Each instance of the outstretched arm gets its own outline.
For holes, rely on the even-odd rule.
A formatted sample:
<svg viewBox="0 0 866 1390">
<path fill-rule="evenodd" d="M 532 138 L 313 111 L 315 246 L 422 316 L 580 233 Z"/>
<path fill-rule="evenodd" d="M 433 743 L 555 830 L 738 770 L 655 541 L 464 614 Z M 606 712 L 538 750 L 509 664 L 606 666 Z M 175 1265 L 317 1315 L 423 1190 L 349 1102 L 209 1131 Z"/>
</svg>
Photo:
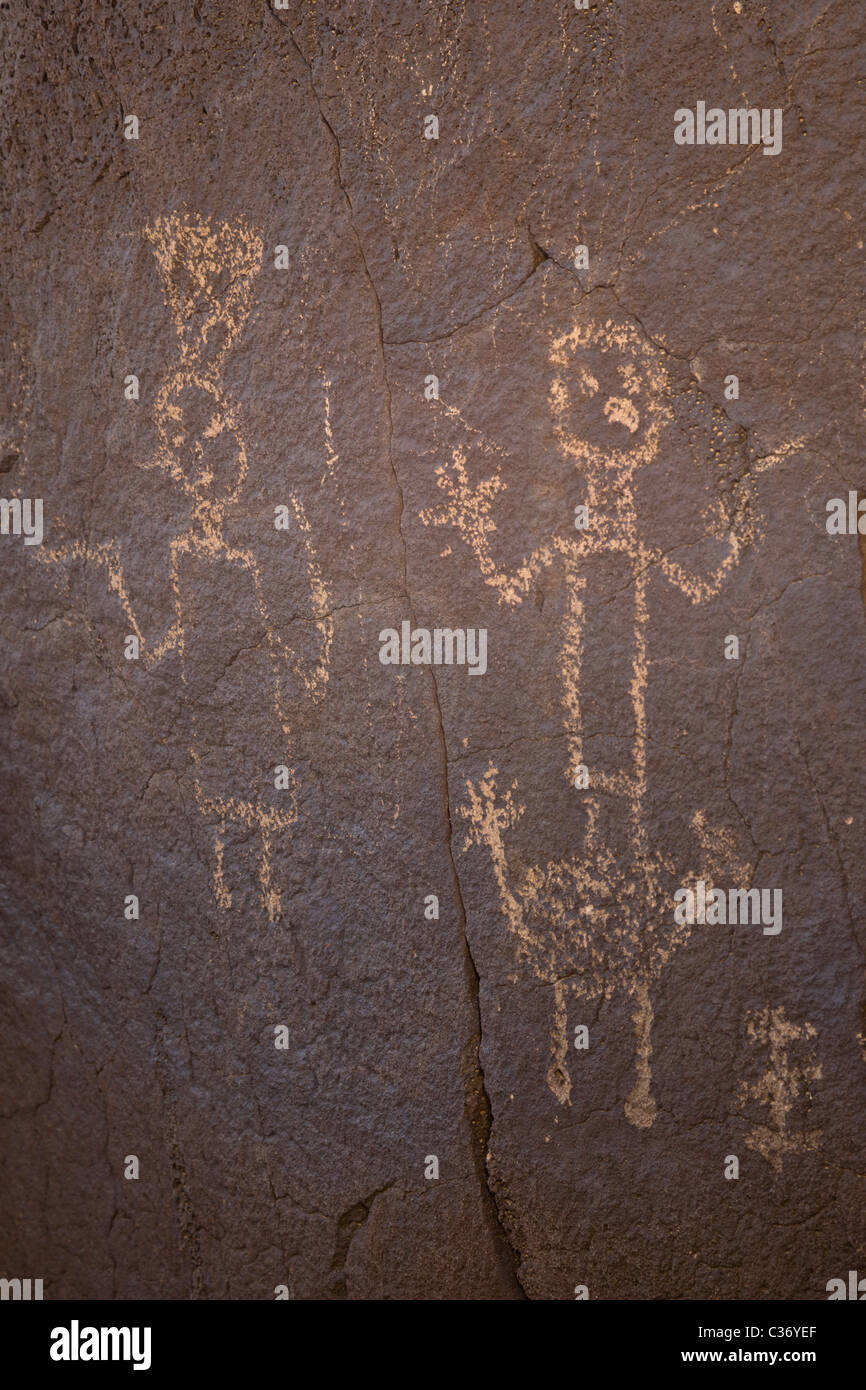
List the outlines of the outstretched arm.
<svg viewBox="0 0 866 1390">
<path fill-rule="evenodd" d="M 317 703 L 323 698 L 327 684 L 334 624 L 331 592 L 323 576 L 312 541 L 312 530 L 300 498 L 291 492 L 290 501 L 300 542 L 309 603 L 316 635 L 316 656 L 312 664 L 305 651 L 299 651 L 293 643 L 285 641 L 280 635 L 264 590 L 259 565 L 252 551 L 221 547 L 229 560 L 242 565 L 249 573 L 255 592 L 260 619 L 266 633 L 272 661 L 276 710 L 286 734 L 290 725 L 290 710 L 283 691 L 284 666 L 290 671 L 306 697 Z"/>
<path fill-rule="evenodd" d="M 511 575 L 498 565 L 492 553 L 490 538 L 497 528 L 490 514 L 490 506 L 493 498 L 506 487 L 498 472 L 473 488 L 467 473 L 463 450 L 454 449 L 451 464 L 436 468 L 437 485 L 445 493 L 448 500 L 443 509 L 425 509 L 420 515 L 424 524 L 438 526 L 451 525 L 455 527 L 477 560 L 480 572 L 486 583 L 497 590 L 500 602 L 513 606 L 520 604 L 539 573 L 549 566 L 556 552 L 552 545 L 534 550 Z"/>
<path fill-rule="evenodd" d="M 755 539 L 755 529 L 751 506 L 754 500 L 753 477 L 773 469 L 791 455 L 796 454 L 808 443 L 808 436 L 802 435 L 787 441 L 773 452 L 763 455 L 750 451 L 748 469 L 735 497 L 733 506 L 728 513 L 720 499 L 715 505 L 715 517 L 709 534 L 720 536 L 727 533 L 727 550 L 720 563 L 706 575 L 690 573 L 681 565 L 658 552 L 653 552 L 653 558 L 659 562 L 667 578 L 695 603 L 702 602 L 718 593 L 722 584 L 739 561 L 743 552 Z"/>
<path fill-rule="evenodd" d="M 475 786 L 468 778 L 465 783 L 469 801 L 458 808 L 458 813 L 468 824 L 463 850 L 474 844 L 486 847 L 490 853 L 502 909 L 512 930 L 520 940 L 524 937 L 523 911 L 520 903 L 511 890 L 509 883 L 509 871 L 502 832 L 514 826 L 525 809 L 515 801 L 516 782 L 499 798 L 496 784 L 497 770 L 492 761 Z"/>
<path fill-rule="evenodd" d="M 93 543 L 83 540 L 72 540 L 58 545 L 39 547 L 36 558 L 48 566 L 63 566 L 78 562 L 96 564 L 105 571 L 107 590 L 116 596 L 131 632 L 139 639 L 142 663 L 147 668 L 158 663 L 166 653 L 175 649 L 180 643 L 180 629 L 177 615 L 159 642 L 146 641 L 131 599 L 118 543 L 114 541 Z"/>
<path fill-rule="evenodd" d="M 725 552 L 720 562 L 706 573 L 691 571 L 659 550 L 650 552 L 651 556 L 660 566 L 667 579 L 683 592 L 695 604 L 703 602 L 715 596 L 745 550 L 754 538 L 754 526 L 751 512 L 752 490 L 746 485 L 734 506 L 733 515 L 729 517 L 720 500 L 715 506 L 711 526 L 701 539 L 725 537 Z"/>
</svg>

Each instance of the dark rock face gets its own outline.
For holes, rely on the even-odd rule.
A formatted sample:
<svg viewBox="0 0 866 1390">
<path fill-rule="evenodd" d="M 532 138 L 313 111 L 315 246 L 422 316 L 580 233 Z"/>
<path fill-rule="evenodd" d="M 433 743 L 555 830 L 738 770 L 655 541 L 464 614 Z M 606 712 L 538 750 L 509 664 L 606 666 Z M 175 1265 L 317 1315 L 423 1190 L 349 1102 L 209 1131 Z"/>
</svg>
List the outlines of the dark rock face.
<svg viewBox="0 0 866 1390">
<path fill-rule="evenodd" d="M 864 768 L 866 536 L 828 533 L 827 502 L 866 490 L 863 467 L 862 96 L 855 81 L 858 7 L 740 0 L 428 6 L 227 2 L 123 8 L 97 0 L 56 6 L 13 2 L 3 12 L 3 498 L 43 499 L 43 543 L 2 534 L 3 600 L 2 1275 L 43 1278 L 48 1298 L 316 1298 L 826 1298 L 826 1283 L 864 1262 Z M 782 146 L 674 143 L 674 112 L 700 104 L 781 114 Z M 474 662 L 382 664 L 382 632 L 465 631 Z M 725 922 L 688 921 L 681 889 L 725 897 Z M 731 892 L 766 889 L 760 920 L 730 920 Z"/>
</svg>

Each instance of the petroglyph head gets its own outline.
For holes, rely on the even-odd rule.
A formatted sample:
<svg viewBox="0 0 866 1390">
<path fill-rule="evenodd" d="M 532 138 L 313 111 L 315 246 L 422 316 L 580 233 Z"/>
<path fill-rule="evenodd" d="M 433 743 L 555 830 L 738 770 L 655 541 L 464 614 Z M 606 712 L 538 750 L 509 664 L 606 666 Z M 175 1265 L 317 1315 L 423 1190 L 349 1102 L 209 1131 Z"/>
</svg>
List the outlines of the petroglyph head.
<svg viewBox="0 0 866 1390">
<path fill-rule="evenodd" d="M 240 411 L 217 381 L 200 376 L 190 380 L 186 373 L 178 373 L 165 384 L 158 398 L 156 416 L 162 444 L 161 459 L 170 461 L 169 469 L 182 480 L 187 491 L 201 503 L 236 500 L 239 485 L 246 473 L 246 449 L 239 428 Z"/>
<path fill-rule="evenodd" d="M 252 302 L 253 282 L 262 262 L 262 238 L 243 218 L 216 224 L 196 214 L 175 213 L 157 218 L 145 229 L 145 237 L 151 244 L 179 342 L 179 362 L 158 393 L 155 414 L 160 443 L 153 465 L 167 470 L 196 500 L 199 519 L 218 523 L 220 508 L 237 499 L 247 471 L 247 452 L 239 429 L 240 409 L 221 382 L 223 360 L 248 319 Z"/>
<path fill-rule="evenodd" d="M 614 471 L 630 476 L 635 468 L 652 460 L 657 450 L 660 430 L 667 413 L 663 397 L 665 375 L 659 352 L 647 341 L 635 326 L 608 318 L 602 322 L 579 325 L 552 341 L 549 361 L 557 369 L 550 386 L 548 397 L 557 438 L 564 455 L 575 459 L 591 471 Z"/>
</svg>

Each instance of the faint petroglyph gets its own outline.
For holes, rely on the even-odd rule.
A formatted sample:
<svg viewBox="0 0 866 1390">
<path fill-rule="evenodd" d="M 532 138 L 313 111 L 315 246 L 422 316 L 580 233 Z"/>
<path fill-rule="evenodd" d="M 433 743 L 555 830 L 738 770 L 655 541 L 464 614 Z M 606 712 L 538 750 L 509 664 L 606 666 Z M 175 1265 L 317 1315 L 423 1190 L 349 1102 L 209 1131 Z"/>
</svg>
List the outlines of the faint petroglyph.
<svg viewBox="0 0 866 1390">
<path fill-rule="evenodd" d="M 322 373 L 322 381 L 324 405 L 324 430 L 326 445 L 325 473 L 322 479 L 323 483 L 326 477 L 330 477 L 339 459 L 339 455 L 335 452 L 333 431 L 331 419 L 331 395 L 332 383 L 324 373 Z"/>
<path fill-rule="evenodd" d="M 627 1098 L 625 1105 L 625 1113 L 630 1122 L 640 1128 L 649 1128 L 655 1119 L 656 1104 L 651 1092 L 652 1076 L 650 1058 L 652 1054 L 651 1029 L 654 1013 L 647 982 L 643 981 L 634 988 L 635 1008 L 632 1017 L 636 1031 L 636 1067 L 637 1077 L 634 1088 Z"/>
<path fill-rule="evenodd" d="M 554 1002 L 553 1021 L 550 1039 L 550 1063 L 546 1077 L 547 1083 L 561 1104 L 570 1103 L 571 1081 L 567 1065 L 568 1051 L 567 1020 L 567 979 L 554 981 Z"/>
<path fill-rule="evenodd" d="M 808 1109 L 812 1098 L 811 1085 L 822 1078 L 822 1066 L 817 1062 L 813 1042 L 818 1033 L 810 1022 L 796 1024 L 787 1018 L 784 1007 L 767 1007 L 746 1016 L 746 1035 L 753 1046 L 766 1050 L 768 1063 L 766 1070 L 755 1083 L 741 1082 L 737 1098 L 741 1109 L 750 1101 L 768 1109 L 768 1123 L 755 1125 L 746 1138 L 748 1145 L 766 1159 L 778 1174 L 782 1172 L 784 1154 L 815 1151 L 819 1147 L 822 1130 L 802 1125 L 796 1128 L 792 1123 L 792 1113 L 797 1105 Z"/>
<path fill-rule="evenodd" d="M 297 820 L 294 773 L 290 766 L 291 704 L 284 694 L 284 673 L 288 667 L 306 698 L 319 701 L 325 692 L 333 630 L 330 595 L 315 554 L 309 522 L 298 494 L 288 494 L 300 547 L 320 656 L 311 669 L 280 636 L 264 596 L 260 568 L 253 550 L 233 544 L 225 533 L 249 472 L 249 455 L 238 405 L 223 382 L 223 363 L 250 316 L 255 278 L 262 266 L 263 238 L 242 217 L 218 224 L 194 214 L 175 213 L 155 218 L 143 231 L 155 258 L 178 341 L 179 359 L 158 390 L 154 411 L 158 442 L 154 455 L 138 466 L 165 471 L 192 502 L 192 521 L 171 540 L 165 559 L 173 598 L 174 619 L 159 640 L 146 640 L 130 599 L 118 543 L 75 540 L 44 551 L 45 562 L 92 561 L 105 569 L 109 591 L 116 594 L 128 623 L 140 642 L 143 665 L 150 667 L 177 650 L 187 702 L 193 713 L 192 757 L 197 805 L 204 819 L 215 825 L 213 887 L 217 904 L 228 909 L 232 899 L 223 874 L 227 824 L 236 823 L 255 833 L 259 842 L 259 880 L 263 907 L 272 921 L 280 915 L 280 896 L 272 881 L 272 857 L 276 838 L 290 833 Z M 265 805 L 256 799 L 222 794 L 212 767 L 204 777 L 205 761 L 213 763 L 212 750 L 199 728 L 199 695 L 193 674 L 211 644 L 220 642 L 219 626 L 203 630 L 191 617 L 203 582 L 219 590 L 228 578 L 246 588 L 267 647 L 270 675 L 267 697 L 279 729 L 280 747 L 273 747 L 292 779 L 280 806 Z M 331 446 L 329 405 L 326 397 L 327 469 L 337 462 Z M 203 581 L 202 568 L 212 571 L 210 581 Z"/>
<path fill-rule="evenodd" d="M 503 835 L 525 811 L 516 801 L 517 783 L 498 797 L 493 763 L 476 785 L 467 781 L 468 803 L 459 810 L 470 825 L 466 843 L 483 845 L 491 856 L 502 912 L 519 949 L 539 978 L 554 985 L 554 1016 L 548 1084 L 560 1103 L 570 1103 L 571 1081 L 567 1066 L 567 992 L 592 1001 L 623 988 L 633 1000 L 637 1081 L 624 1106 L 628 1120 L 642 1129 L 652 1125 L 656 1107 L 651 1092 L 651 986 L 691 929 L 672 920 L 672 894 L 687 879 L 665 854 L 651 852 L 647 842 L 647 591 L 652 573 L 660 573 L 695 605 L 714 597 L 755 536 L 750 469 L 732 502 L 717 496 L 702 513 L 702 535 L 721 549 L 706 573 L 695 572 L 641 538 L 635 494 L 635 473 L 656 459 L 663 429 L 673 419 L 658 353 L 631 324 L 609 320 L 576 327 L 552 341 L 549 358 L 554 371 L 548 398 L 559 449 L 581 475 L 591 525 L 578 534 L 555 534 L 510 571 L 500 565 L 493 553 L 495 498 L 507 488 L 500 465 L 493 474 L 475 485 L 468 474 L 466 448 L 454 448 L 451 463 L 436 469 L 437 485 L 447 501 L 420 513 L 424 524 L 455 529 L 475 558 L 480 574 L 506 608 L 519 606 L 544 572 L 558 563 L 565 577 L 566 599 L 559 644 L 560 699 L 568 754 L 563 774 L 572 783 L 585 763 L 585 730 L 581 702 L 581 671 L 588 621 L 588 579 L 595 557 L 618 557 L 625 568 L 632 605 L 632 641 L 627 678 L 632 730 L 629 759 L 612 766 L 593 765 L 583 804 L 587 817 L 583 854 L 511 873 Z M 711 880 L 727 871 L 748 877 L 748 866 L 738 864 L 732 839 L 709 829 L 701 812 L 691 821 L 700 849 L 701 873 Z M 588 402 L 614 430 L 603 448 L 582 437 L 570 422 Z M 626 829 L 625 853 L 604 843 L 599 827 L 601 800 L 620 806 L 619 819 Z M 599 361 L 603 363 L 609 390 L 601 391 Z M 488 455 L 497 448 L 482 440 L 481 451 Z M 460 414 L 443 402 L 452 419 Z"/>
</svg>

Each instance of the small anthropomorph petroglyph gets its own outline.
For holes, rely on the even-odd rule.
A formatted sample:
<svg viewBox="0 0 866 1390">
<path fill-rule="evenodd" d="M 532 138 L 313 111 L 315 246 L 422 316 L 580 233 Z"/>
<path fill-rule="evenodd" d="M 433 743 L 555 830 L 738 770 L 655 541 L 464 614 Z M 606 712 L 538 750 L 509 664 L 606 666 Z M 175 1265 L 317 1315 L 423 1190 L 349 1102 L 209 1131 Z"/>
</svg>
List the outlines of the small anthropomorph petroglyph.
<svg viewBox="0 0 866 1390">
<path fill-rule="evenodd" d="M 565 610 L 559 640 L 558 665 L 567 756 L 563 772 L 570 783 L 589 787 L 583 801 L 587 819 L 582 852 L 513 873 L 509 864 L 506 833 L 526 811 L 517 802 L 517 782 L 501 794 L 493 763 L 477 783 L 467 782 L 468 802 L 459 810 L 469 824 L 467 843 L 485 846 L 491 858 L 501 911 L 521 954 L 555 993 L 548 1085 L 561 1103 L 569 1103 L 572 1085 L 567 1066 L 566 993 L 595 1001 L 622 988 L 634 1001 L 637 1079 L 624 1107 L 630 1123 L 643 1128 L 652 1125 L 657 1108 L 651 1092 L 651 986 L 691 929 L 673 920 L 673 892 L 691 876 L 647 843 L 647 782 L 648 584 L 658 573 L 696 605 L 715 596 L 755 536 L 751 474 L 770 467 L 776 456 L 753 463 L 729 503 L 719 496 L 703 514 L 703 537 L 717 548 L 713 563 L 702 574 L 642 538 L 635 492 L 636 475 L 658 456 L 662 431 L 672 418 L 659 353 L 630 323 L 610 320 L 578 326 L 553 340 L 548 358 L 554 370 L 548 397 L 559 450 L 581 475 L 589 525 L 555 534 L 509 572 L 494 556 L 492 503 L 507 486 L 500 469 L 479 483 L 471 481 L 464 449 L 454 449 L 451 463 L 435 470 L 446 505 L 421 512 L 425 525 L 454 527 L 474 557 L 481 575 L 507 609 L 521 605 L 544 572 L 557 564 L 565 575 Z M 581 663 L 594 611 L 588 595 L 595 564 L 615 562 L 631 602 L 631 647 L 622 677 L 628 688 L 630 734 L 627 755 L 608 754 L 608 765 L 596 758 L 584 783 L 586 730 L 581 701 Z M 700 811 L 693 816 L 703 878 L 712 881 L 727 872 L 746 882 L 749 867 L 738 862 L 732 836 L 711 829 Z M 608 816 L 613 806 L 620 841 L 610 844 L 599 823 L 602 803 Z M 604 443 L 589 442 L 576 422 L 595 415 Z M 476 439 L 485 455 L 492 446 Z"/>
<path fill-rule="evenodd" d="M 795 1127 L 790 1122 L 796 1104 L 808 1106 L 812 1097 L 812 1084 L 822 1078 L 822 1067 L 816 1060 L 813 1041 L 817 1036 L 817 1029 L 807 1021 L 797 1024 L 787 1018 L 784 1006 L 768 1007 L 749 1014 L 746 1020 L 746 1036 L 754 1047 L 766 1050 L 768 1066 L 756 1083 L 740 1082 L 738 1099 L 741 1110 L 750 1101 L 768 1109 L 767 1123 L 755 1125 L 745 1141 L 768 1162 L 778 1174 L 782 1172 L 784 1154 L 815 1151 L 819 1146 L 822 1132 L 819 1128 Z"/>
<path fill-rule="evenodd" d="M 179 357 L 157 391 L 154 412 L 158 443 L 154 455 L 138 466 L 163 471 L 187 498 L 189 511 L 158 563 L 168 572 L 174 619 L 158 640 L 146 639 L 131 600 L 118 543 L 76 540 L 43 550 L 48 564 L 77 560 L 101 565 L 140 646 L 143 665 L 151 668 L 172 652 L 178 652 L 185 704 L 191 713 L 191 756 L 197 807 L 214 831 L 213 891 L 219 905 L 228 908 L 232 899 L 223 874 L 226 828 L 231 823 L 257 838 L 261 902 L 271 921 L 281 915 L 280 895 L 272 882 L 272 856 L 276 838 L 290 833 L 297 820 L 295 780 L 291 764 L 291 709 L 283 690 L 284 671 L 289 670 L 304 698 L 321 699 L 327 680 L 333 624 L 329 591 L 319 568 L 304 507 L 296 493 L 288 493 L 290 513 L 318 641 L 319 661 L 306 667 L 283 637 L 264 597 L 260 563 L 249 544 L 236 544 L 228 534 L 249 470 L 248 446 L 242 428 L 240 407 L 223 383 L 223 364 L 250 316 L 255 278 L 262 267 L 263 238 L 243 217 L 216 223 L 194 214 L 177 213 L 156 217 L 143 232 L 152 249 L 176 333 Z M 269 763 L 284 768 L 280 796 L 269 802 L 255 790 L 243 795 L 226 791 L 227 764 L 222 756 L 224 716 L 216 684 L 234 656 L 226 647 L 223 609 L 233 607 L 262 632 L 266 664 L 263 683 L 255 692 L 261 728 L 269 729 Z M 214 592 L 219 601 L 203 605 L 202 596 Z M 232 742 L 241 739 L 244 730 L 232 730 Z M 337 460 L 329 451 L 328 468 Z"/>
<path fill-rule="evenodd" d="M 202 568 L 213 567 L 215 584 L 230 575 L 247 591 L 266 637 L 271 669 L 270 703 L 285 742 L 286 771 L 290 779 L 288 805 L 270 805 L 255 798 L 226 795 L 213 774 L 213 738 L 202 736 L 196 717 L 192 753 L 196 766 L 196 800 L 204 817 L 221 823 L 215 842 L 214 891 L 221 906 L 231 905 L 223 877 L 225 823 L 236 822 L 257 833 L 260 842 L 259 873 L 263 907 L 272 921 L 280 914 L 280 896 L 271 882 L 271 854 L 275 836 L 290 831 L 297 819 L 294 779 L 288 761 L 290 720 L 281 689 L 281 666 L 287 662 L 296 667 L 291 649 L 281 640 L 264 600 L 258 562 L 252 550 L 235 546 L 226 536 L 225 523 L 233 505 L 237 502 L 250 465 L 237 404 L 229 398 L 222 381 L 223 361 L 250 314 L 253 281 L 262 264 L 262 238 L 242 219 L 213 226 L 203 219 L 176 215 L 158 218 L 144 232 L 152 244 L 179 341 L 180 361 L 159 390 L 155 412 L 160 441 L 151 466 L 166 470 L 195 502 L 191 526 L 171 542 L 169 559 L 176 611 L 175 627 L 160 649 L 174 642 L 179 648 L 185 685 L 191 686 L 191 647 L 203 637 L 186 619 L 185 584 L 192 604 L 203 581 Z M 295 669 L 309 697 L 321 698 L 326 680 L 332 632 L 328 595 L 310 541 L 310 527 L 298 497 L 290 494 L 320 638 L 320 663 L 311 673 Z M 186 428 L 185 405 L 200 428 Z M 205 639 L 220 644 L 219 629 L 209 632 Z"/>
</svg>

